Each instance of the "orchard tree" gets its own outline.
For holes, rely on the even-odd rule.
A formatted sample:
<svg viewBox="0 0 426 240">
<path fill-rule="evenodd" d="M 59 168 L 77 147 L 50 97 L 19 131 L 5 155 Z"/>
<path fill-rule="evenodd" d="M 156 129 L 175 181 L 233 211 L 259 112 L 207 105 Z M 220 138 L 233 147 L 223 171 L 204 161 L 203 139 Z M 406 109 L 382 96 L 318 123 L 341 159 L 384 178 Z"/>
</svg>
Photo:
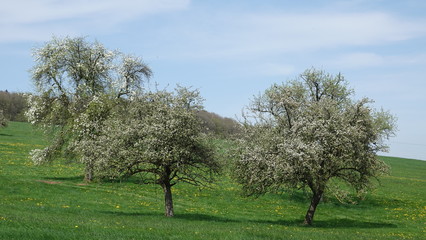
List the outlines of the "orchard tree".
<svg viewBox="0 0 426 240">
<path fill-rule="evenodd" d="M 359 193 L 364 193 L 371 187 L 374 179 L 388 171 L 388 166 L 382 161 L 377 158 L 377 152 L 388 150 L 384 141 L 394 134 L 395 125 L 394 117 L 387 112 L 374 110 L 371 106 L 372 101 L 366 98 L 357 101 L 353 99 L 353 92 L 348 86 L 347 82 L 341 74 L 333 75 L 314 69 L 308 69 L 299 78 L 286 84 L 275 84 L 253 100 L 246 113 L 244 127 L 245 135 L 240 148 L 240 158 L 237 163 L 236 178 L 247 195 L 260 194 L 277 190 L 284 187 L 297 188 L 308 188 L 312 193 L 311 202 L 305 217 L 304 223 L 311 225 L 313 221 L 315 211 L 325 192 L 329 192 L 340 198 L 349 193 L 341 187 L 343 182 Z"/>
<path fill-rule="evenodd" d="M 172 187 L 179 182 L 184 182 L 195 185 L 202 185 L 211 181 L 219 169 L 219 165 L 213 157 L 213 152 L 202 133 L 201 122 L 196 113 L 202 109 L 201 100 L 198 91 L 192 91 L 186 88 L 178 87 L 174 93 L 165 91 L 151 92 L 127 102 L 126 108 L 121 108 L 115 112 L 115 116 L 108 119 L 98 129 L 100 133 L 98 139 L 89 139 L 80 143 L 77 147 L 83 159 L 93 159 L 96 176 L 106 178 L 116 178 L 127 177 L 137 174 L 142 174 L 145 183 L 159 184 L 164 191 L 165 207 L 165 216 L 170 217 L 174 215 L 172 195 Z"/>
<path fill-rule="evenodd" d="M 48 162 L 58 156 L 72 157 L 77 154 L 72 147 L 75 143 L 83 138 L 95 138 L 97 133 L 93 129 L 93 124 L 98 124 L 107 118 L 110 110 L 103 108 L 102 112 L 90 106 L 99 105 L 106 101 L 110 103 L 114 102 L 119 103 L 118 99 L 126 99 L 137 96 L 142 92 L 144 83 L 152 74 L 148 66 L 143 63 L 141 59 L 106 49 L 103 45 L 97 42 L 89 42 L 84 38 L 66 38 L 54 38 L 43 46 L 34 50 L 33 54 L 35 61 L 35 65 L 31 71 L 36 93 L 28 97 L 29 110 L 25 113 L 31 123 L 43 127 L 46 131 L 50 130 L 47 135 L 51 136 L 49 147 L 33 150 L 31 154 L 33 161 L 37 164 Z M 86 165 L 86 180 L 91 180 L 92 176 L 90 163 Z"/>
</svg>

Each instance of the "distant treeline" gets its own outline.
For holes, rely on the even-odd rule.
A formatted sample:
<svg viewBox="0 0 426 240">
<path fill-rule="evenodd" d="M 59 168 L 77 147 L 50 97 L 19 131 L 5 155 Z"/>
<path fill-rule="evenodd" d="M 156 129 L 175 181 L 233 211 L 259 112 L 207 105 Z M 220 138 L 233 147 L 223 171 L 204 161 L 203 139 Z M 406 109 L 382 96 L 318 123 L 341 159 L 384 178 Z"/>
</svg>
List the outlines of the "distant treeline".
<svg viewBox="0 0 426 240">
<path fill-rule="evenodd" d="M 224 137 L 230 137 L 235 135 L 239 133 L 240 131 L 240 124 L 235 120 L 231 118 L 229 118 L 223 117 L 215 113 L 213 113 L 206 111 L 200 111 L 198 114 L 203 123 L 203 128 L 204 132 Z"/>
<path fill-rule="evenodd" d="M 27 121 L 25 116 L 24 115 L 27 105 L 24 93 L 18 93 L 10 92 L 6 91 L 0 91 L 0 110 L 3 110 L 3 114 L 7 120 L 12 121 L 20 121 L 22 122 Z"/>
</svg>

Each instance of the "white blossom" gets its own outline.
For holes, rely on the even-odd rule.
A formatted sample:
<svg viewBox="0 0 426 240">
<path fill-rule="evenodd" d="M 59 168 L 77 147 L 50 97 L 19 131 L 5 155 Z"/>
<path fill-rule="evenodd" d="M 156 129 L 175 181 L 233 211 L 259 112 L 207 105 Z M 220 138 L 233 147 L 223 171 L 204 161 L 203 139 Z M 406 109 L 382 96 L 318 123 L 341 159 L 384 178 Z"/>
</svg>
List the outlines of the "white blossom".
<svg viewBox="0 0 426 240">
<path fill-rule="evenodd" d="M 312 223 L 313 214 L 319 200 L 324 193 L 331 190 L 327 184 L 333 179 L 339 179 L 349 184 L 359 193 L 370 187 L 372 183 L 371 179 L 386 172 L 388 168 L 383 162 L 376 158 L 376 153 L 387 148 L 383 141 L 394 134 L 394 117 L 387 112 L 381 111 L 376 111 L 369 106 L 371 100 L 367 99 L 356 101 L 351 99 L 353 91 L 347 87 L 347 83 L 341 75 L 334 76 L 312 69 L 301 74 L 301 81 L 293 81 L 287 84 L 274 85 L 263 94 L 253 100 L 246 115 L 245 130 L 246 135 L 242 142 L 240 158 L 237 164 L 236 178 L 242 185 L 247 194 L 260 194 L 286 187 L 306 187 L 312 191 L 315 204 L 313 212 L 307 211 L 306 223 Z M 340 191 L 333 191 L 341 198 L 349 195 Z"/>
<path fill-rule="evenodd" d="M 45 132 L 50 136 L 50 146 L 44 150 L 33 152 L 33 160 L 41 163 L 50 161 L 59 156 L 67 156 L 71 153 L 77 159 L 82 156 L 78 144 L 90 139 L 97 138 L 103 121 L 109 118 L 113 108 L 122 103 L 120 99 L 128 98 L 130 94 L 139 94 L 143 84 L 151 75 L 151 71 L 148 66 L 141 62 L 140 58 L 128 57 L 117 51 L 110 51 L 98 42 L 90 43 L 84 38 L 59 38 L 55 37 L 43 46 L 34 50 L 33 55 L 35 64 L 31 71 L 33 82 L 37 92 L 27 98 L 29 107 L 25 114 L 30 123 L 44 128 Z M 91 162 L 82 158 L 80 161 L 86 164 L 86 170 L 90 172 Z M 125 84 L 118 85 L 112 84 L 119 79 L 123 79 Z"/>
</svg>

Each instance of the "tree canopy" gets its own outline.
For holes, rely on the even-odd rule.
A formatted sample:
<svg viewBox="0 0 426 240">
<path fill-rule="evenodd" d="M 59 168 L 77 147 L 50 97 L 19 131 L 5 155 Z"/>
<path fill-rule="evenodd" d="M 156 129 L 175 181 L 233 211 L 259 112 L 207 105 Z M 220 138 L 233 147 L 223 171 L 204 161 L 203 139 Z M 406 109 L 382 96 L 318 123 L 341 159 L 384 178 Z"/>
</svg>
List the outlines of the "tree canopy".
<svg viewBox="0 0 426 240">
<path fill-rule="evenodd" d="M 342 191 L 339 184 L 332 184 L 333 180 L 337 179 L 351 186 L 359 193 L 365 191 L 372 186 L 372 180 L 388 171 L 388 166 L 376 157 L 377 152 L 387 150 L 385 140 L 394 134 L 395 126 L 394 117 L 386 111 L 380 110 L 374 110 L 371 106 L 372 101 L 366 98 L 357 101 L 352 99 L 353 91 L 348 86 L 347 82 L 341 74 L 333 75 L 314 69 L 308 69 L 298 79 L 284 84 L 274 84 L 261 95 L 253 100 L 247 111 L 244 126 L 245 135 L 240 148 L 240 158 L 237 163 L 236 178 L 248 195 L 261 194 L 279 189 L 283 187 L 298 188 L 308 188 L 312 193 L 311 203 L 305 217 L 305 224 L 312 224 L 315 211 L 317 206 L 326 191 L 342 197 Z"/>
<path fill-rule="evenodd" d="M 143 90 L 143 85 L 152 73 L 148 66 L 139 58 L 106 49 L 103 45 L 97 42 L 89 42 L 84 38 L 54 38 L 43 46 L 34 50 L 35 65 L 31 71 L 33 83 L 36 88 L 36 93 L 28 97 L 29 108 L 26 115 L 31 123 L 52 130 L 48 133 L 51 137 L 49 146 L 43 149 L 37 149 L 32 152 L 32 158 L 35 163 L 41 163 L 50 161 L 57 156 L 75 156 L 76 154 L 70 146 L 74 146 L 73 141 L 77 141 L 83 137 L 92 137 L 97 133 L 91 132 L 89 128 L 83 128 L 87 131 L 82 131 L 78 122 L 83 116 L 92 115 L 97 111 L 92 106 L 101 100 L 119 103 L 118 99 L 128 99 L 139 95 Z M 92 116 L 99 122 L 106 118 L 107 112 L 106 108 L 102 116 Z M 91 180 L 90 163 L 86 169 L 86 177 Z"/>
<path fill-rule="evenodd" d="M 178 87 L 175 92 L 160 91 L 147 93 L 120 107 L 115 116 L 105 121 L 103 125 L 98 125 L 99 136 L 95 139 L 89 139 L 79 142 L 77 147 L 86 161 L 93 159 L 95 172 L 98 177 L 115 178 L 126 177 L 141 173 L 145 183 L 159 184 L 163 188 L 165 196 L 165 216 L 174 216 L 171 187 L 180 182 L 184 182 L 195 185 L 203 184 L 212 180 L 213 174 L 219 170 L 219 165 L 213 156 L 213 151 L 206 142 L 201 130 L 201 122 L 196 113 L 202 109 L 201 100 L 198 92 Z"/>
</svg>

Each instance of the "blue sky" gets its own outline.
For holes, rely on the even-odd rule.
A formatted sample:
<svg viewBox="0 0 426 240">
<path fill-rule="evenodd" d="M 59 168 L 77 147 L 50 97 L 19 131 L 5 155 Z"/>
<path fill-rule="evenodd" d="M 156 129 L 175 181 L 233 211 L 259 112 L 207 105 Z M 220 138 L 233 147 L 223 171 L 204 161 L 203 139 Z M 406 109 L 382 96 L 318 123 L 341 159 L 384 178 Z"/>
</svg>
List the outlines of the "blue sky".
<svg viewBox="0 0 426 240">
<path fill-rule="evenodd" d="M 205 101 L 205 109 L 229 117 L 237 117 L 253 96 L 263 91 L 273 83 L 278 83 L 293 79 L 307 68 L 314 67 L 333 73 L 341 72 L 355 90 L 357 98 L 368 97 L 375 100 L 376 108 L 382 107 L 398 117 L 398 135 L 389 141 L 391 149 L 388 155 L 426 160 L 426 93 L 426 0 L 394 0 L 302 1 L 266 0 L 259 1 L 241 0 L 216 1 L 186 0 L 73 0 L 1 0 L 0 17 L 0 90 L 32 92 L 28 71 L 32 65 L 31 49 L 41 46 L 53 36 L 87 36 L 89 40 L 97 40 L 107 47 L 142 57 L 155 73 L 152 81 L 164 86 L 174 87 L 176 83 L 200 89 Z"/>
</svg>

